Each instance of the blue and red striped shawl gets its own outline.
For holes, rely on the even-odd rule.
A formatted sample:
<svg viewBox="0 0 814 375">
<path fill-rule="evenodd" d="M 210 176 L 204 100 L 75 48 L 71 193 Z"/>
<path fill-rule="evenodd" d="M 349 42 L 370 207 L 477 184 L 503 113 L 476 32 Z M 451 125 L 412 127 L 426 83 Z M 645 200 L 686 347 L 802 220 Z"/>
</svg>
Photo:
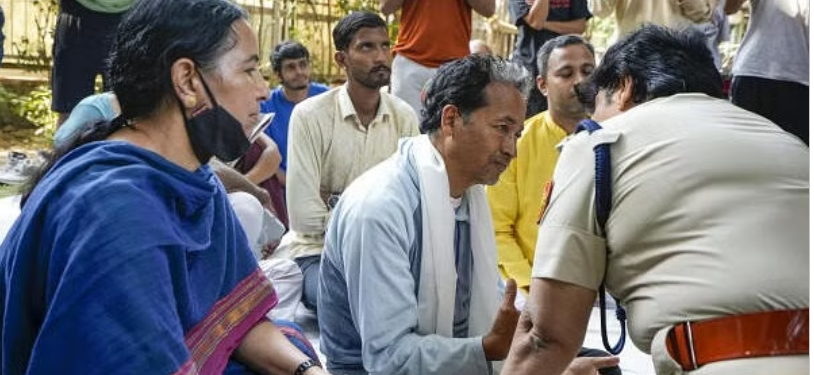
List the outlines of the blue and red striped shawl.
<svg viewBox="0 0 814 375">
<path fill-rule="evenodd" d="M 216 374 L 242 367 L 228 358 L 248 330 L 257 324 L 278 301 L 274 289 L 258 268 L 243 231 L 230 206 L 224 189 L 207 165 L 191 173 L 153 153 L 122 142 L 99 142 L 86 145 L 66 155 L 38 185 L 0 248 L 0 337 L 0 373 L 7 375 L 40 374 Z"/>
</svg>

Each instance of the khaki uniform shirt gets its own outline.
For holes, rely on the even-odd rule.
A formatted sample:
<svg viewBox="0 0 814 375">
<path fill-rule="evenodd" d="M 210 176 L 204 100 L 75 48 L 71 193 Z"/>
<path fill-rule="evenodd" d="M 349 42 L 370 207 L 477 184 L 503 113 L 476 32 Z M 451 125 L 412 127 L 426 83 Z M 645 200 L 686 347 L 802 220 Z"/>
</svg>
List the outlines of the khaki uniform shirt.
<svg viewBox="0 0 814 375">
<path fill-rule="evenodd" d="M 809 307 L 809 150 L 802 142 L 765 119 L 724 101 L 699 94 L 681 94 L 644 103 L 601 124 L 605 128 L 590 135 L 582 131 L 565 144 L 553 178 L 554 184 L 550 204 L 541 223 L 532 277 L 555 279 L 596 290 L 605 276 L 608 292 L 620 299 L 627 309 L 630 336 L 639 349 L 652 354 L 659 373 L 674 373 L 676 364 L 666 355 L 663 335 L 669 327 L 677 323 L 759 311 L 805 308 Z M 612 141 L 612 208 L 607 224 L 607 241 L 601 236 L 595 216 L 594 197 L 594 143 Z M 730 365 L 720 362 L 702 367 L 707 371 Z M 742 373 L 761 373 L 750 367 L 738 369 Z"/>
</svg>

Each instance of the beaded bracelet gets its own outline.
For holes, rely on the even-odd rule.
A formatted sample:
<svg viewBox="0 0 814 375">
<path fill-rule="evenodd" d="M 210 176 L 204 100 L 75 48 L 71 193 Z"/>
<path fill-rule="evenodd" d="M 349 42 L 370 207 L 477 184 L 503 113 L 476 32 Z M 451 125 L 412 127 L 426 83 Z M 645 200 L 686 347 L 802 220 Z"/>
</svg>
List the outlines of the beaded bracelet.
<svg viewBox="0 0 814 375">
<path fill-rule="evenodd" d="M 312 359 L 308 359 L 300 363 L 294 372 L 293 375 L 302 375 L 309 369 L 313 367 L 321 367 L 317 362 Z"/>
</svg>

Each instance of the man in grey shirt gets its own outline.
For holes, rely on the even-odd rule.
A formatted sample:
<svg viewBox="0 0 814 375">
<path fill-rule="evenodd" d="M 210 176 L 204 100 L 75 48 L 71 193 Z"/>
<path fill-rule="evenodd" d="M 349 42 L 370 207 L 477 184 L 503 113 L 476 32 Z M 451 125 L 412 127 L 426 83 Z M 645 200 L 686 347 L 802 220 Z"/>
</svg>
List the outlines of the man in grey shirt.
<svg viewBox="0 0 814 375">
<path fill-rule="evenodd" d="M 482 184 L 494 184 L 516 153 L 516 142 L 523 128 L 526 95 L 531 82 L 520 66 L 487 56 L 472 55 L 442 66 L 429 85 L 424 104 L 427 116 L 421 122 L 422 135 L 401 141 L 395 155 L 362 175 L 347 188 L 335 209 L 328 228 L 322 262 L 318 313 L 322 346 L 330 372 L 342 374 L 490 374 L 493 370 L 492 361 L 504 360 L 519 314 L 513 306 L 517 286 L 512 279 L 508 282 L 503 303 L 499 303 L 497 266 L 492 223 Z M 616 364 L 616 357 L 579 359 L 571 369 L 593 373 L 596 368 Z"/>
</svg>

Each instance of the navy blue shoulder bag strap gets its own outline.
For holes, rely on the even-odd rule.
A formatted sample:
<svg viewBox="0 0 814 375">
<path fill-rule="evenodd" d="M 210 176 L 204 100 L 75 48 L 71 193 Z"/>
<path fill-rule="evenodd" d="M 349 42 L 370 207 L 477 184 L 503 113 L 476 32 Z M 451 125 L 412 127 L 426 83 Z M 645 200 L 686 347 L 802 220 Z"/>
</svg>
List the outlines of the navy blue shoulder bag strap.
<svg viewBox="0 0 814 375">
<path fill-rule="evenodd" d="M 594 146 L 595 160 L 595 207 L 597 219 L 602 235 L 606 237 L 606 224 L 611 210 L 612 202 L 611 162 L 610 151 L 610 144 L 605 143 Z M 626 332 L 626 312 L 615 297 L 616 306 L 616 315 L 621 327 L 621 334 L 616 344 L 611 346 L 608 339 L 606 319 L 606 304 L 604 278 L 602 283 L 599 287 L 600 322 L 603 345 L 612 355 L 618 355 L 622 350 L 625 344 Z M 590 134 L 602 128 L 599 124 L 590 119 L 585 119 L 578 124 L 575 133 L 585 130 Z"/>
</svg>

